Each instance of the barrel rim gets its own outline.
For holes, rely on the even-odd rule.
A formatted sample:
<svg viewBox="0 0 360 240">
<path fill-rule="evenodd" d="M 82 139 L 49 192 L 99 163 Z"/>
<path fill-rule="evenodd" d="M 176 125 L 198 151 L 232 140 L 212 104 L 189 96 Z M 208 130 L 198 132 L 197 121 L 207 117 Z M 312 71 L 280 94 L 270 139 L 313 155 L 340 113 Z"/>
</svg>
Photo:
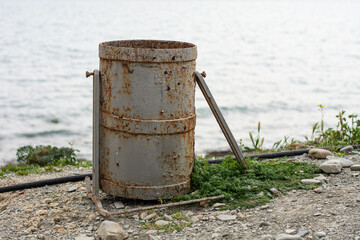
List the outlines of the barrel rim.
<svg viewBox="0 0 360 240">
<path fill-rule="evenodd" d="M 192 61 L 197 58 L 197 46 L 191 43 L 179 41 L 163 40 L 147 40 L 118 40 L 103 42 L 99 44 L 99 56 L 101 59 L 114 60 L 134 62 L 179 62 Z"/>
</svg>

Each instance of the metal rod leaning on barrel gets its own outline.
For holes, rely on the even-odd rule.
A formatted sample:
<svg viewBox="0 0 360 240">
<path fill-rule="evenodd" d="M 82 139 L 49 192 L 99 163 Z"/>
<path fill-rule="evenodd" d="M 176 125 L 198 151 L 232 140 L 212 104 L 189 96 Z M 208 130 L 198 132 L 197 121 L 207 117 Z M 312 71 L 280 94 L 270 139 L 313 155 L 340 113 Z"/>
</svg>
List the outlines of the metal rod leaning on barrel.
<svg viewBox="0 0 360 240">
<path fill-rule="evenodd" d="M 244 165 L 247 169 L 249 168 L 247 163 L 238 146 L 221 112 L 206 83 L 203 77 L 207 77 L 204 71 L 201 75 L 200 73 L 196 71 L 195 74 L 195 79 L 199 86 L 207 102 L 217 121 L 232 150 L 236 158 L 240 165 Z"/>
</svg>

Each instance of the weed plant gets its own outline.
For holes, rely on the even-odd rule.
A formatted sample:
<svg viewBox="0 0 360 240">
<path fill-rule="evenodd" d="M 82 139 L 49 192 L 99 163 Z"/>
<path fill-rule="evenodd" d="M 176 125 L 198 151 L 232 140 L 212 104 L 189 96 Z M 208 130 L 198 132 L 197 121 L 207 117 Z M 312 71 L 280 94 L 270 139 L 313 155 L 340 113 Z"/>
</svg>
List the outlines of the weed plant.
<svg viewBox="0 0 360 240">
<path fill-rule="evenodd" d="M 192 181 L 192 190 L 193 194 L 189 194 L 174 198 L 173 200 L 179 201 L 195 199 L 212 196 L 225 195 L 225 197 L 222 201 L 228 203 L 228 208 L 234 208 L 238 207 L 245 208 L 249 208 L 264 204 L 275 196 L 268 189 L 275 188 L 284 193 L 293 189 L 313 189 L 317 187 L 316 185 L 304 185 L 299 181 L 302 179 L 315 177 L 317 173 L 321 173 L 317 165 L 299 162 L 287 162 L 280 160 L 269 162 L 265 162 L 254 160 L 248 160 L 249 170 L 241 169 L 237 161 L 231 157 L 227 157 L 224 161 L 218 164 L 210 164 L 204 159 L 195 160 L 194 170 L 191 177 Z"/>
</svg>

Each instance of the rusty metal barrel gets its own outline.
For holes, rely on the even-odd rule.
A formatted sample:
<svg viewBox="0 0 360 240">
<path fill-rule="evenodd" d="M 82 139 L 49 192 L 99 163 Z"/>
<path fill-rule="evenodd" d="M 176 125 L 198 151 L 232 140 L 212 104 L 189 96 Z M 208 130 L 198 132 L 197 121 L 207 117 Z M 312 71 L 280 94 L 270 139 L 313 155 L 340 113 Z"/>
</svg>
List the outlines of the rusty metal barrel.
<svg viewBox="0 0 360 240">
<path fill-rule="evenodd" d="M 100 188 L 107 194 L 128 198 L 148 200 L 180 195 L 188 193 L 190 186 L 190 176 L 193 170 L 194 156 L 194 132 L 196 119 L 195 108 L 195 84 L 193 75 L 195 71 L 195 62 L 197 55 L 197 49 L 195 45 L 190 43 L 174 41 L 144 40 L 125 40 L 119 41 L 104 42 L 99 45 L 100 69 L 100 112 L 99 117 L 100 127 L 99 152 L 100 156 L 99 171 Z"/>
</svg>

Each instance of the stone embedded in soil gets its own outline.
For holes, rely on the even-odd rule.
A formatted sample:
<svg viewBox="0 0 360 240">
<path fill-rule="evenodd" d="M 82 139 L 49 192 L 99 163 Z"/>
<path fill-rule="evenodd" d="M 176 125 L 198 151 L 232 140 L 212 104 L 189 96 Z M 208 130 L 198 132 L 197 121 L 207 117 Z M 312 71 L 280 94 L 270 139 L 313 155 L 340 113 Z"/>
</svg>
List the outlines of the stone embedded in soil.
<svg viewBox="0 0 360 240">
<path fill-rule="evenodd" d="M 165 214 L 164 216 L 164 220 L 168 221 L 172 221 L 173 220 L 172 216 Z"/>
<path fill-rule="evenodd" d="M 97 236 L 102 240 L 120 240 L 124 239 L 128 237 L 128 233 L 124 231 L 120 225 L 118 223 L 106 220 L 101 223 L 99 228 L 96 232 Z"/>
<path fill-rule="evenodd" d="M 360 164 L 357 164 L 352 166 L 349 168 L 353 171 L 360 171 Z"/>
<path fill-rule="evenodd" d="M 243 220 L 247 217 L 245 215 L 239 212 L 240 213 L 237 213 L 236 217 L 237 215 L 237 219 L 242 220 Z"/>
<path fill-rule="evenodd" d="M 272 240 L 275 238 L 271 235 L 263 235 L 261 238 L 261 240 Z"/>
<path fill-rule="evenodd" d="M 309 155 L 314 158 L 319 159 L 325 159 L 327 156 L 332 155 L 334 154 L 329 151 L 324 149 L 312 149 L 310 150 L 309 151 Z"/>
<path fill-rule="evenodd" d="M 236 218 L 236 216 L 235 215 L 231 215 L 221 214 L 217 216 L 216 217 L 216 218 L 222 221 L 224 221 L 235 220 Z"/>
<path fill-rule="evenodd" d="M 324 175 L 320 174 L 316 177 L 314 178 L 313 179 L 322 181 L 327 179 Z"/>
<path fill-rule="evenodd" d="M 301 182 L 302 183 L 306 185 L 321 184 L 321 181 L 320 180 L 312 179 L 302 179 Z"/>
<path fill-rule="evenodd" d="M 330 159 L 329 161 L 327 161 L 321 164 L 319 167 L 323 172 L 328 173 L 340 173 L 342 168 L 342 166 L 339 162 L 333 161 L 329 163 Z"/>
<path fill-rule="evenodd" d="M 210 201 L 202 201 L 204 202 L 200 202 L 199 205 L 202 207 L 208 207 L 210 203 Z"/>
<path fill-rule="evenodd" d="M 77 188 L 75 187 L 71 187 L 67 189 L 67 192 L 73 192 L 77 190 Z"/>
</svg>

